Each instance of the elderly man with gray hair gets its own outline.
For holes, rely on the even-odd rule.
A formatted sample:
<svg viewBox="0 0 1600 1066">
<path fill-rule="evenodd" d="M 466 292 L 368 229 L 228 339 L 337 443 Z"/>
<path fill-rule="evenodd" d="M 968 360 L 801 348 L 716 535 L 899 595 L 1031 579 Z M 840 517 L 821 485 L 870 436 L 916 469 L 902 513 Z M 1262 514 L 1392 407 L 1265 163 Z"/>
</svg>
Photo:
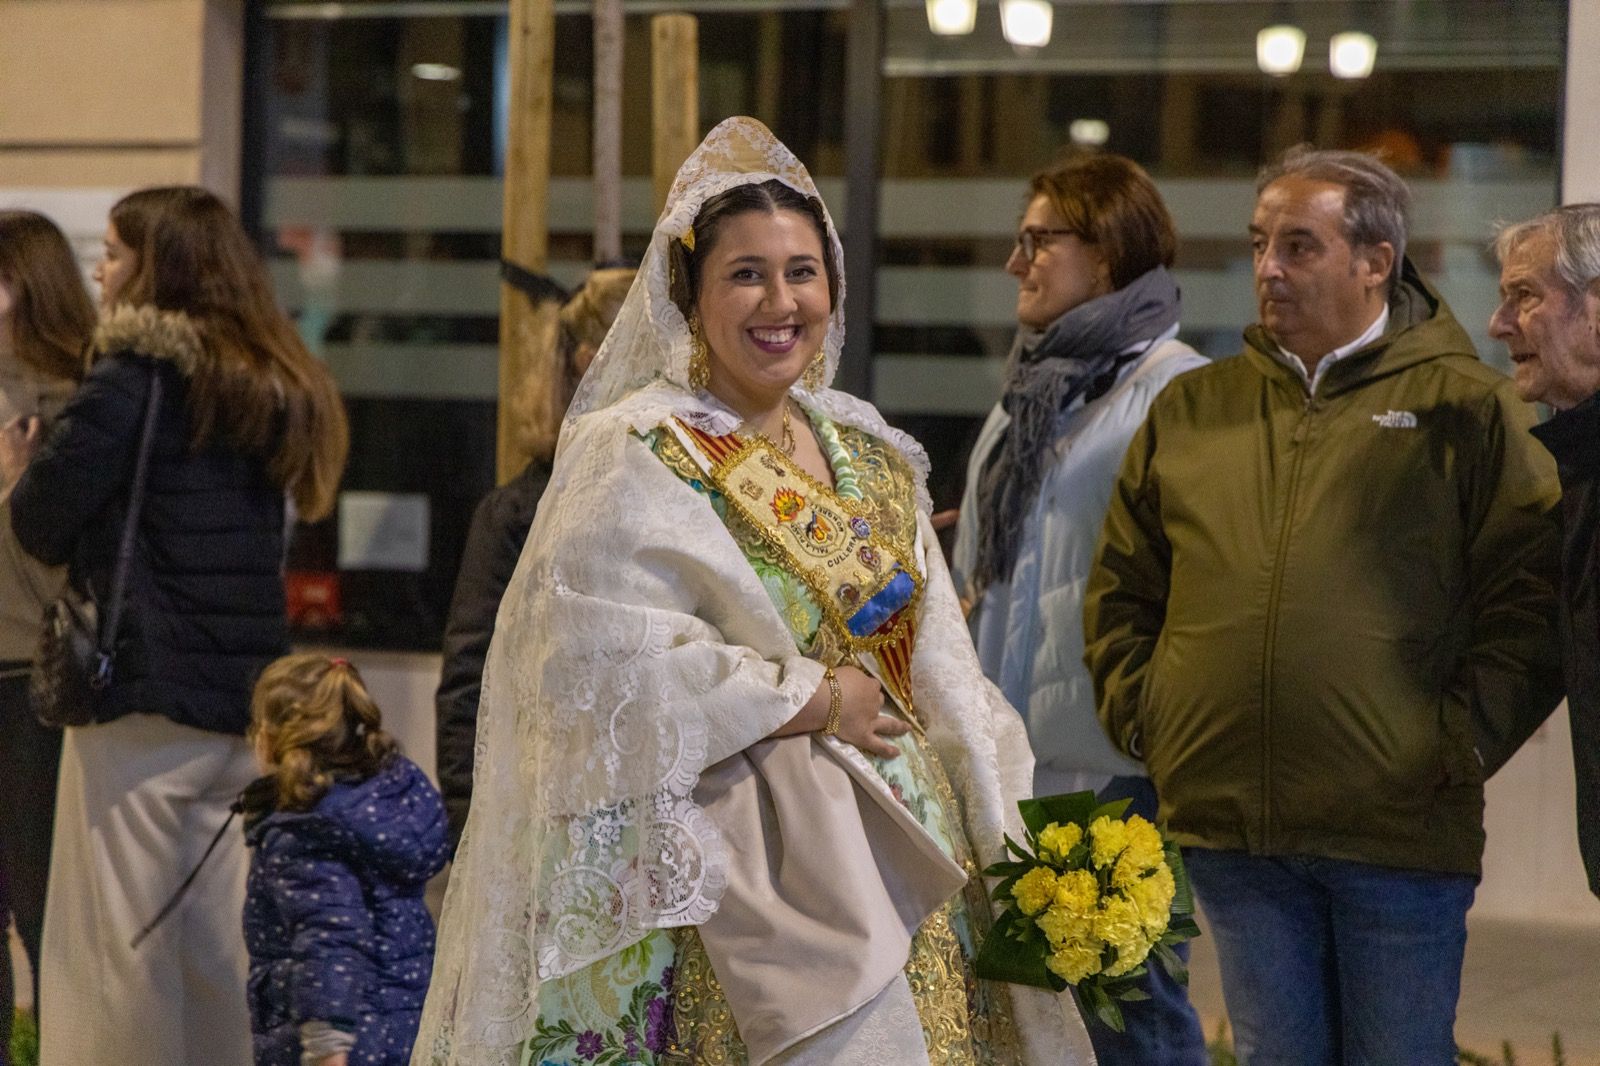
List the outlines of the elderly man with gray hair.
<svg viewBox="0 0 1600 1066">
<path fill-rule="evenodd" d="M 1100 717 L 1114 743 L 1147 767 L 1213 933 L 1239 1056 L 1248 1066 L 1397 1063 L 1444 1066 L 1454 1061 L 1453 1027 L 1466 932 L 1483 850 L 1483 785 L 1558 703 L 1560 666 L 1555 644 L 1559 488 L 1554 465 L 1527 433 L 1536 417 L 1504 376 L 1484 365 L 1442 298 L 1405 256 L 1408 189 L 1390 169 L 1368 155 L 1297 148 L 1260 175 L 1250 231 L 1260 321 L 1246 330 L 1244 354 L 1177 376 L 1155 400 L 1121 467 L 1085 599 L 1086 660 L 1096 681 Z"/>
<path fill-rule="evenodd" d="M 1502 230 L 1494 245 L 1501 264 L 1500 303 L 1490 321 L 1491 335 L 1505 342 L 1514 365 L 1514 384 L 1522 399 L 1547 403 L 1556 414 L 1532 431 L 1558 462 L 1566 539 L 1562 559 L 1562 636 L 1576 777 L 1578 835 L 1591 891 L 1600 896 L 1600 590 L 1600 384 L 1600 203 L 1566 206 Z"/>
</svg>

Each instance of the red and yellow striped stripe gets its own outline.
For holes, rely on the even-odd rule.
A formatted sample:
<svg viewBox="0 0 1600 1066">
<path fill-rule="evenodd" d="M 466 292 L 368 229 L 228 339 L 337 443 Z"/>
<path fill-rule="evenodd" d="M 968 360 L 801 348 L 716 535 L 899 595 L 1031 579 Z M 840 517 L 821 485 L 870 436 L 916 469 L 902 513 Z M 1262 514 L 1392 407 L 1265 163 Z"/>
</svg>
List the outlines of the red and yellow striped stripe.
<svg viewBox="0 0 1600 1066">
<path fill-rule="evenodd" d="M 883 679 L 899 702 L 907 709 L 913 709 L 911 675 L 911 661 L 914 648 L 915 628 L 915 619 L 909 616 L 906 620 L 906 627 L 899 639 L 879 647 L 873 653 L 879 665 Z M 885 621 L 885 627 L 891 628 L 899 622 L 897 617 Z"/>
<path fill-rule="evenodd" d="M 679 423 L 704 455 L 715 465 L 723 463 L 740 448 L 744 442 L 735 434 L 713 436 L 679 419 Z"/>
</svg>

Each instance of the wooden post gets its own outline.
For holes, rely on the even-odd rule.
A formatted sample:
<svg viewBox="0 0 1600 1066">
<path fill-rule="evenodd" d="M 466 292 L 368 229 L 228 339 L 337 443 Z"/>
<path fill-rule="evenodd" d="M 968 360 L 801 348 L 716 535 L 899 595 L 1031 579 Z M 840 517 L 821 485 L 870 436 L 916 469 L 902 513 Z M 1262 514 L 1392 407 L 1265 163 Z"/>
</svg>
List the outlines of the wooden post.
<svg viewBox="0 0 1600 1066">
<path fill-rule="evenodd" d="M 872 395 L 877 256 L 878 206 L 881 143 L 882 71 L 884 42 L 883 5 L 877 0 L 850 0 L 846 62 L 846 98 L 851 102 L 845 117 L 846 196 L 844 234 L 844 269 L 848 284 L 845 345 L 833 387 L 870 400 Z"/>
<path fill-rule="evenodd" d="M 697 19 L 690 14 L 670 13 L 652 17 L 653 183 L 657 214 L 663 209 L 677 170 L 698 145 L 701 138 L 699 120 Z"/>
<path fill-rule="evenodd" d="M 548 194 L 550 169 L 554 12 L 554 0 L 510 0 L 508 136 L 504 180 L 502 259 L 531 272 L 543 273 L 548 266 Z M 500 296 L 500 349 L 497 434 L 497 480 L 503 484 L 518 474 L 531 457 L 518 444 L 512 401 L 529 376 L 535 344 L 546 334 L 545 322 L 560 310 L 552 300 L 534 304 L 527 295 L 502 280 Z"/>
<path fill-rule="evenodd" d="M 622 253 L 621 238 L 621 129 L 624 46 L 624 21 L 622 0 L 593 0 L 594 35 L 593 148 L 592 154 L 594 210 L 593 258 L 596 263 L 619 259 Z"/>
</svg>

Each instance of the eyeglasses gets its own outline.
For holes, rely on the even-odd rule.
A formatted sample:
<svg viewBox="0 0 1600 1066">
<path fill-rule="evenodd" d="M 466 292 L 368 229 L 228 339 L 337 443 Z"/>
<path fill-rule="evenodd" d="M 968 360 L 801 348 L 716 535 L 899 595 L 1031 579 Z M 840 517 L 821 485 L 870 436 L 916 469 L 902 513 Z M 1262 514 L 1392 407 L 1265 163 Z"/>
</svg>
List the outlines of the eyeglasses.
<svg viewBox="0 0 1600 1066">
<path fill-rule="evenodd" d="M 1025 227 L 1018 232 L 1015 249 L 1019 249 L 1024 260 L 1032 263 L 1038 250 L 1049 243 L 1048 238 L 1057 236 L 1076 235 L 1077 230 L 1066 228 Z"/>
</svg>

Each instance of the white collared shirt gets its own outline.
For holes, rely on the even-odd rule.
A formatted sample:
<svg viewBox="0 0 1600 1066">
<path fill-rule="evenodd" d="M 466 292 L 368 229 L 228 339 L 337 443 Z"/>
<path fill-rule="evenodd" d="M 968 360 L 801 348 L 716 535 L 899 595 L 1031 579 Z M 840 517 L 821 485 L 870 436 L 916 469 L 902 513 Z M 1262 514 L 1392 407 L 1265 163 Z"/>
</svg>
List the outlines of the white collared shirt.
<svg viewBox="0 0 1600 1066">
<path fill-rule="evenodd" d="M 1317 363 L 1314 373 L 1308 374 L 1302 358 L 1278 345 L 1278 355 L 1283 362 L 1298 373 L 1306 387 L 1308 394 L 1314 395 L 1315 390 L 1327 371 L 1334 363 L 1371 343 L 1381 336 L 1386 328 L 1390 313 L 1386 303 L 1376 320 L 1359 336 L 1352 341 L 1331 351 Z"/>
</svg>

